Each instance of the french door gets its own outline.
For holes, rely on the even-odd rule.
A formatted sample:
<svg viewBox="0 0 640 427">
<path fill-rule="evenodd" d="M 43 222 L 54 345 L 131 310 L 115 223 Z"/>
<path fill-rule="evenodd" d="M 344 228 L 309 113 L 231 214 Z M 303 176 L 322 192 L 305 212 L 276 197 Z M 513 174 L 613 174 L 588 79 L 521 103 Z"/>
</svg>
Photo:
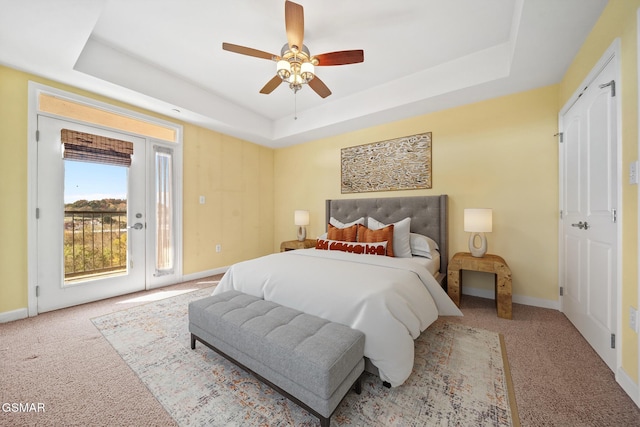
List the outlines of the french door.
<svg viewBox="0 0 640 427">
<path fill-rule="evenodd" d="M 145 289 L 146 264 L 147 202 L 146 142 L 144 138 L 39 115 L 38 120 L 39 139 L 37 145 L 37 310 L 43 312 Z M 101 160 L 65 159 L 64 150 L 69 150 L 63 140 L 68 131 L 125 144 L 133 150 L 128 166 L 106 164 Z M 80 206 L 70 203 L 78 198 L 85 200 L 89 203 Z"/>
<path fill-rule="evenodd" d="M 618 234 L 617 205 L 618 201 L 617 142 L 617 109 L 615 89 L 617 66 L 614 56 L 602 69 L 569 109 L 560 117 L 563 141 L 560 145 L 561 195 L 562 218 L 561 223 L 560 284 L 562 292 L 561 307 L 564 313 L 612 370 L 616 371 L 617 357 L 616 351 L 617 309 Z"/>
</svg>

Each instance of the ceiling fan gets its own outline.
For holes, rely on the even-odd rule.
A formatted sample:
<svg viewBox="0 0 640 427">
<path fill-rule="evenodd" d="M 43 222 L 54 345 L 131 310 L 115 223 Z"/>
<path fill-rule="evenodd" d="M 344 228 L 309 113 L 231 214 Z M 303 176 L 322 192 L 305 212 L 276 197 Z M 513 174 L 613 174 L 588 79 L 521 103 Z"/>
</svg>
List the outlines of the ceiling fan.
<svg viewBox="0 0 640 427">
<path fill-rule="evenodd" d="M 295 93 L 302 88 L 302 84 L 308 84 L 320 97 L 325 98 L 331 94 L 330 90 L 315 74 L 315 66 L 329 66 L 359 63 L 364 61 L 364 50 L 352 50 L 331 52 L 312 56 L 307 47 L 303 44 L 304 30 L 304 12 L 302 6 L 287 0 L 285 4 L 285 22 L 287 41 L 282 48 L 279 56 L 255 49 L 228 43 L 221 44 L 224 50 L 249 56 L 271 60 L 277 63 L 276 74 L 259 92 L 268 95 L 283 82 L 288 82 L 290 87 Z"/>
</svg>

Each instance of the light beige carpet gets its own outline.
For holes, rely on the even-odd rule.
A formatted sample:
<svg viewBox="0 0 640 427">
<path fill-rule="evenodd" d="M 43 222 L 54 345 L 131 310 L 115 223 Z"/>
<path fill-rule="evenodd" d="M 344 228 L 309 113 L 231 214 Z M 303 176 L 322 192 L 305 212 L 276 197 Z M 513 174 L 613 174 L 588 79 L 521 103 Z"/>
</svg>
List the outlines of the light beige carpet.
<svg viewBox="0 0 640 427">
<path fill-rule="evenodd" d="M 42 314 L 33 318 L 0 324 L 0 402 L 37 402 L 45 404 L 45 413 L 0 413 L 0 426 L 176 426 L 175 421 L 92 323 L 90 319 L 146 303 L 151 299 L 164 297 L 175 291 L 210 287 L 218 276 L 157 289 Z M 447 322 L 498 332 L 504 336 L 522 426 L 603 427 L 640 425 L 640 410 L 618 385 L 613 374 L 561 312 L 553 310 L 513 304 L 513 320 L 497 318 L 494 301 L 463 295 L 461 305 L 465 317 L 447 318 Z"/>
</svg>

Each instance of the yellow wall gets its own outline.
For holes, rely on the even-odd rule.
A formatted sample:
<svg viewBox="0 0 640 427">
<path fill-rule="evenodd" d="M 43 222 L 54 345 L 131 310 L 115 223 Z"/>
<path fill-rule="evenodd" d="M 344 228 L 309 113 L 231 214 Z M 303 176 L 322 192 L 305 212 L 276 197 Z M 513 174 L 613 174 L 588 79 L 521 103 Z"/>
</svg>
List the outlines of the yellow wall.
<svg viewBox="0 0 640 427">
<path fill-rule="evenodd" d="M 185 240 L 184 244 L 185 252 L 184 260 L 185 274 L 206 271 L 214 267 L 227 266 L 240 261 L 271 253 L 273 249 L 273 150 L 209 130 L 185 124 L 184 133 L 185 147 L 183 192 L 185 201 L 184 226 Z M 205 195 L 206 204 L 197 204 L 200 195 Z M 216 243 L 223 247 L 220 253 L 215 252 Z"/>
<path fill-rule="evenodd" d="M 223 267 L 245 259 L 270 253 L 273 249 L 273 150 L 192 125 L 176 122 L 184 126 L 184 158 L 183 187 L 184 195 L 183 222 L 184 226 L 183 243 L 184 274 L 197 273 Z M 0 66 L 0 181 L 3 182 L 0 215 L 0 269 L 2 276 L 0 283 L 0 313 L 11 311 L 27 307 L 28 284 L 27 255 L 27 148 L 28 82 L 30 80 L 161 118 L 170 119 L 76 89 L 5 67 Z M 198 198 L 204 195 L 207 203 L 200 205 Z M 223 247 L 220 253 L 215 252 L 216 243 Z"/>
<path fill-rule="evenodd" d="M 621 340 L 622 368 L 638 384 L 638 336 L 629 326 L 629 306 L 638 307 L 638 270 L 637 266 L 638 256 L 638 186 L 628 184 L 627 174 L 630 163 L 638 159 L 638 128 L 637 11 L 640 6 L 640 0 L 611 0 L 605 9 L 565 75 L 560 87 L 561 91 L 558 110 L 566 103 L 615 39 L 619 38 L 621 42 L 621 81 L 617 88 L 621 98 L 622 110 L 621 114 L 622 124 L 621 144 L 622 148 L 622 236 L 622 333 Z"/>
<path fill-rule="evenodd" d="M 551 86 L 535 90 L 430 114 L 278 150 L 275 155 L 275 241 L 295 239 L 294 209 L 310 209 L 309 236 L 315 237 L 324 232 L 325 222 L 324 200 L 331 198 L 348 198 L 354 195 L 342 195 L 340 188 L 340 148 L 347 147 L 430 131 L 432 135 L 432 189 L 359 194 L 355 197 L 386 197 L 449 194 L 450 256 L 459 251 L 468 251 L 468 234 L 463 231 L 463 208 L 493 207 L 493 232 L 488 234 L 489 252 L 503 255 L 513 272 L 513 292 L 520 296 L 553 301 L 558 301 L 558 167 L 557 122 L 558 86 Z M 465 285 L 493 291 L 493 277 L 487 273 L 465 276 Z"/>
<path fill-rule="evenodd" d="M 6 311 L 27 307 L 27 140 L 27 82 L 24 74 L 6 68 L 0 67 L 0 182 L 2 182 L 0 199 L 2 204 L 0 211 L 0 269 L 2 276 L 0 283 L 0 313 Z"/>
</svg>

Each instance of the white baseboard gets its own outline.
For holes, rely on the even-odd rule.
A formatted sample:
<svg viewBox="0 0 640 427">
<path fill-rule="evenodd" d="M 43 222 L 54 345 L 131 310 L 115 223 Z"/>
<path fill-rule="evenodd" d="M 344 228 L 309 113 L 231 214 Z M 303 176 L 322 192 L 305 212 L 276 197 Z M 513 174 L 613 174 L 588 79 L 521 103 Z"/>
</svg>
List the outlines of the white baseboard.
<svg viewBox="0 0 640 427">
<path fill-rule="evenodd" d="M 560 310 L 560 302 L 558 301 L 537 298 L 519 295 L 512 295 L 512 302 L 520 304 L 532 306 L 557 310 Z"/>
<path fill-rule="evenodd" d="M 229 266 L 224 266 L 226 267 L 222 267 L 210 270 L 204 271 L 199 272 L 186 275 L 183 275 L 183 281 L 190 281 L 199 279 L 219 274 L 224 274 L 228 270 Z"/>
<path fill-rule="evenodd" d="M 538 307 L 559 310 L 560 308 L 559 301 L 555 301 L 519 295 L 512 295 L 512 302 L 520 304 Z M 495 299 L 495 294 L 493 290 L 489 290 L 469 287 L 463 287 L 462 292 L 463 294 L 488 299 Z"/>
<path fill-rule="evenodd" d="M 22 308 L 16 310 L 5 312 L 0 313 L 0 323 L 5 323 L 26 318 L 28 317 L 28 312 L 27 308 Z"/>
<path fill-rule="evenodd" d="M 621 366 L 616 373 L 616 380 L 621 387 L 625 391 L 638 407 L 640 407 L 640 391 L 639 387 L 627 374 Z"/>
</svg>

